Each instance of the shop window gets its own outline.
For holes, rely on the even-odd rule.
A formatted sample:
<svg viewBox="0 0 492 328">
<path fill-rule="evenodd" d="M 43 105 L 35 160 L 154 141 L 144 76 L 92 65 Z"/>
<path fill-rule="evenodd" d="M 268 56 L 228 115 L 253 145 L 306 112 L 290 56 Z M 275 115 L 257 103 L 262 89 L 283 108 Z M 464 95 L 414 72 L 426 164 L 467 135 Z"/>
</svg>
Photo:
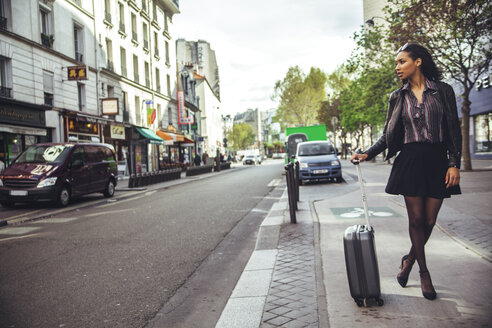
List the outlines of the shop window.
<svg viewBox="0 0 492 328">
<path fill-rule="evenodd" d="M 475 152 L 477 153 L 492 152 L 492 139 L 491 135 L 492 123 L 492 113 L 486 113 L 488 114 L 479 115 L 475 116 Z"/>
<path fill-rule="evenodd" d="M 43 82 L 44 100 L 44 104 L 49 106 L 53 106 L 53 79 L 54 75 L 52 72 L 44 71 L 43 72 Z"/>
<path fill-rule="evenodd" d="M 83 40 L 83 29 L 80 25 L 76 24 L 74 24 L 74 40 L 75 58 L 77 61 L 82 62 L 84 61 L 84 57 L 83 52 L 84 54 L 83 47 L 84 49 Z"/>
<path fill-rule="evenodd" d="M 7 97 L 11 98 L 13 97 L 12 92 L 12 70 L 11 59 L 9 58 L 4 57 L 0 56 L 0 97 Z"/>
</svg>

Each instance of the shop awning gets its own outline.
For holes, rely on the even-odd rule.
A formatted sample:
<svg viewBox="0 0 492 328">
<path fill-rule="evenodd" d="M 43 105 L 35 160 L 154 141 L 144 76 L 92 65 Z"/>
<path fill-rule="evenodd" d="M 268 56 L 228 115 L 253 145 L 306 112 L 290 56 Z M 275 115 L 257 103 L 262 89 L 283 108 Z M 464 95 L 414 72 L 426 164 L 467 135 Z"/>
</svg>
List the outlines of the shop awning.
<svg viewBox="0 0 492 328">
<path fill-rule="evenodd" d="M 150 143 L 159 144 L 165 143 L 164 142 L 164 140 L 157 135 L 156 134 L 156 133 L 151 130 L 147 128 L 140 127 L 136 127 L 137 131 L 144 137 L 150 141 Z"/>
<path fill-rule="evenodd" d="M 173 145 L 175 140 L 176 140 L 176 135 L 172 133 L 169 133 L 159 130 L 155 133 L 164 140 L 165 145 Z"/>
<path fill-rule="evenodd" d="M 193 147 L 194 145 L 194 140 L 191 139 L 186 137 L 187 136 L 183 136 L 184 140 L 181 142 L 181 146 L 184 147 Z"/>
</svg>

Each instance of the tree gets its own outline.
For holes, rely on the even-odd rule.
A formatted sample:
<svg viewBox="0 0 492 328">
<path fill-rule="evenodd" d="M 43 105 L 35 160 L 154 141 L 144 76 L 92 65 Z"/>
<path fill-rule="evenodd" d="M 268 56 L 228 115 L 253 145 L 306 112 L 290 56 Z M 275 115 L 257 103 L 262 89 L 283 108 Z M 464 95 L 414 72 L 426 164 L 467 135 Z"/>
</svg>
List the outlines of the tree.
<svg viewBox="0 0 492 328">
<path fill-rule="evenodd" d="M 491 44 L 492 16 L 492 2 L 488 0 L 388 0 L 389 4 L 385 9 L 390 18 L 390 27 L 389 40 L 400 45 L 407 41 L 416 42 L 425 46 L 433 55 L 438 65 L 442 69 L 445 76 L 455 81 L 460 87 L 460 96 L 462 100 L 462 126 L 464 170 L 472 170 L 470 153 L 469 132 L 469 122 L 471 103 L 469 96 L 473 86 L 481 75 L 487 71 L 490 65 L 492 56 Z"/>
<path fill-rule="evenodd" d="M 245 149 L 250 146 L 254 144 L 255 140 L 255 135 L 251 126 L 245 123 L 241 123 L 237 124 L 234 124 L 232 128 L 227 135 L 228 142 L 230 142 L 233 150 L 236 151 L 241 149 Z"/>
<path fill-rule="evenodd" d="M 294 67 L 290 67 L 285 77 L 282 81 L 277 81 L 275 86 L 274 93 L 272 100 L 279 101 L 279 105 L 277 109 L 277 113 L 274 119 L 283 126 L 306 126 L 318 123 L 317 116 L 317 112 L 323 100 L 324 102 L 326 95 L 325 96 L 326 75 L 318 68 L 311 68 L 310 73 L 306 76 L 297 65 Z"/>
</svg>

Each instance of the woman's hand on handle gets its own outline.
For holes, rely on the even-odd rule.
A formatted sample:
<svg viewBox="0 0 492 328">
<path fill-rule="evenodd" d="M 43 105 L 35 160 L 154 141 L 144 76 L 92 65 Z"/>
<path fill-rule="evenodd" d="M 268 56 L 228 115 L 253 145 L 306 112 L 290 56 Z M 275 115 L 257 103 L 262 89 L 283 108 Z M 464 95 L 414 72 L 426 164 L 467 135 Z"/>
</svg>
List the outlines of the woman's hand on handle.
<svg viewBox="0 0 492 328">
<path fill-rule="evenodd" d="M 360 161 L 358 162 L 362 162 L 366 160 L 368 156 L 368 154 L 358 154 L 356 153 L 352 155 L 351 161 L 353 164 L 354 159 L 358 158 L 357 159 Z"/>
<path fill-rule="evenodd" d="M 460 181 L 460 173 L 458 168 L 454 167 L 449 167 L 447 171 L 445 180 L 446 188 L 450 188 L 450 187 L 458 185 Z"/>
</svg>

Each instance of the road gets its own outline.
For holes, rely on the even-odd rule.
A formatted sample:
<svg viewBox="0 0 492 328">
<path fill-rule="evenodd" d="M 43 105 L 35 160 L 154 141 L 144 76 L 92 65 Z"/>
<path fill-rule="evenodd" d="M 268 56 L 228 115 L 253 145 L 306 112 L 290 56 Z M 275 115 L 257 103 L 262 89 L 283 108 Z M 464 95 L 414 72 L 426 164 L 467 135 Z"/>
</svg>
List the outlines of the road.
<svg viewBox="0 0 492 328">
<path fill-rule="evenodd" d="M 0 228 L 0 327 L 143 327 L 149 322 L 197 269 L 204 262 L 210 267 L 225 260 L 233 264 L 225 266 L 223 274 L 233 277 L 239 276 L 249 256 L 236 256 L 253 250 L 257 228 L 276 198 L 265 202 L 264 198 L 271 190 L 270 181 L 281 178 L 282 161 L 268 161 L 261 166 L 241 167 L 203 179 L 162 189 L 135 194 L 131 197 L 114 202 L 104 203 L 93 201 L 93 206 L 78 208 L 42 219 L 17 225 Z M 212 294 L 201 291 L 201 297 L 208 298 L 220 308 L 227 299 L 235 283 L 233 278 Z M 10 214 L 22 216 L 22 212 L 49 211 L 45 208 L 30 207 L 11 210 Z M 215 254 L 222 242 L 231 236 L 227 253 Z M 201 277 L 204 284 L 215 280 L 214 275 Z M 175 320 L 186 320 L 185 314 L 174 316 Z M 209 320 L 216 320 L 212 315 Z"/>
</svg>

